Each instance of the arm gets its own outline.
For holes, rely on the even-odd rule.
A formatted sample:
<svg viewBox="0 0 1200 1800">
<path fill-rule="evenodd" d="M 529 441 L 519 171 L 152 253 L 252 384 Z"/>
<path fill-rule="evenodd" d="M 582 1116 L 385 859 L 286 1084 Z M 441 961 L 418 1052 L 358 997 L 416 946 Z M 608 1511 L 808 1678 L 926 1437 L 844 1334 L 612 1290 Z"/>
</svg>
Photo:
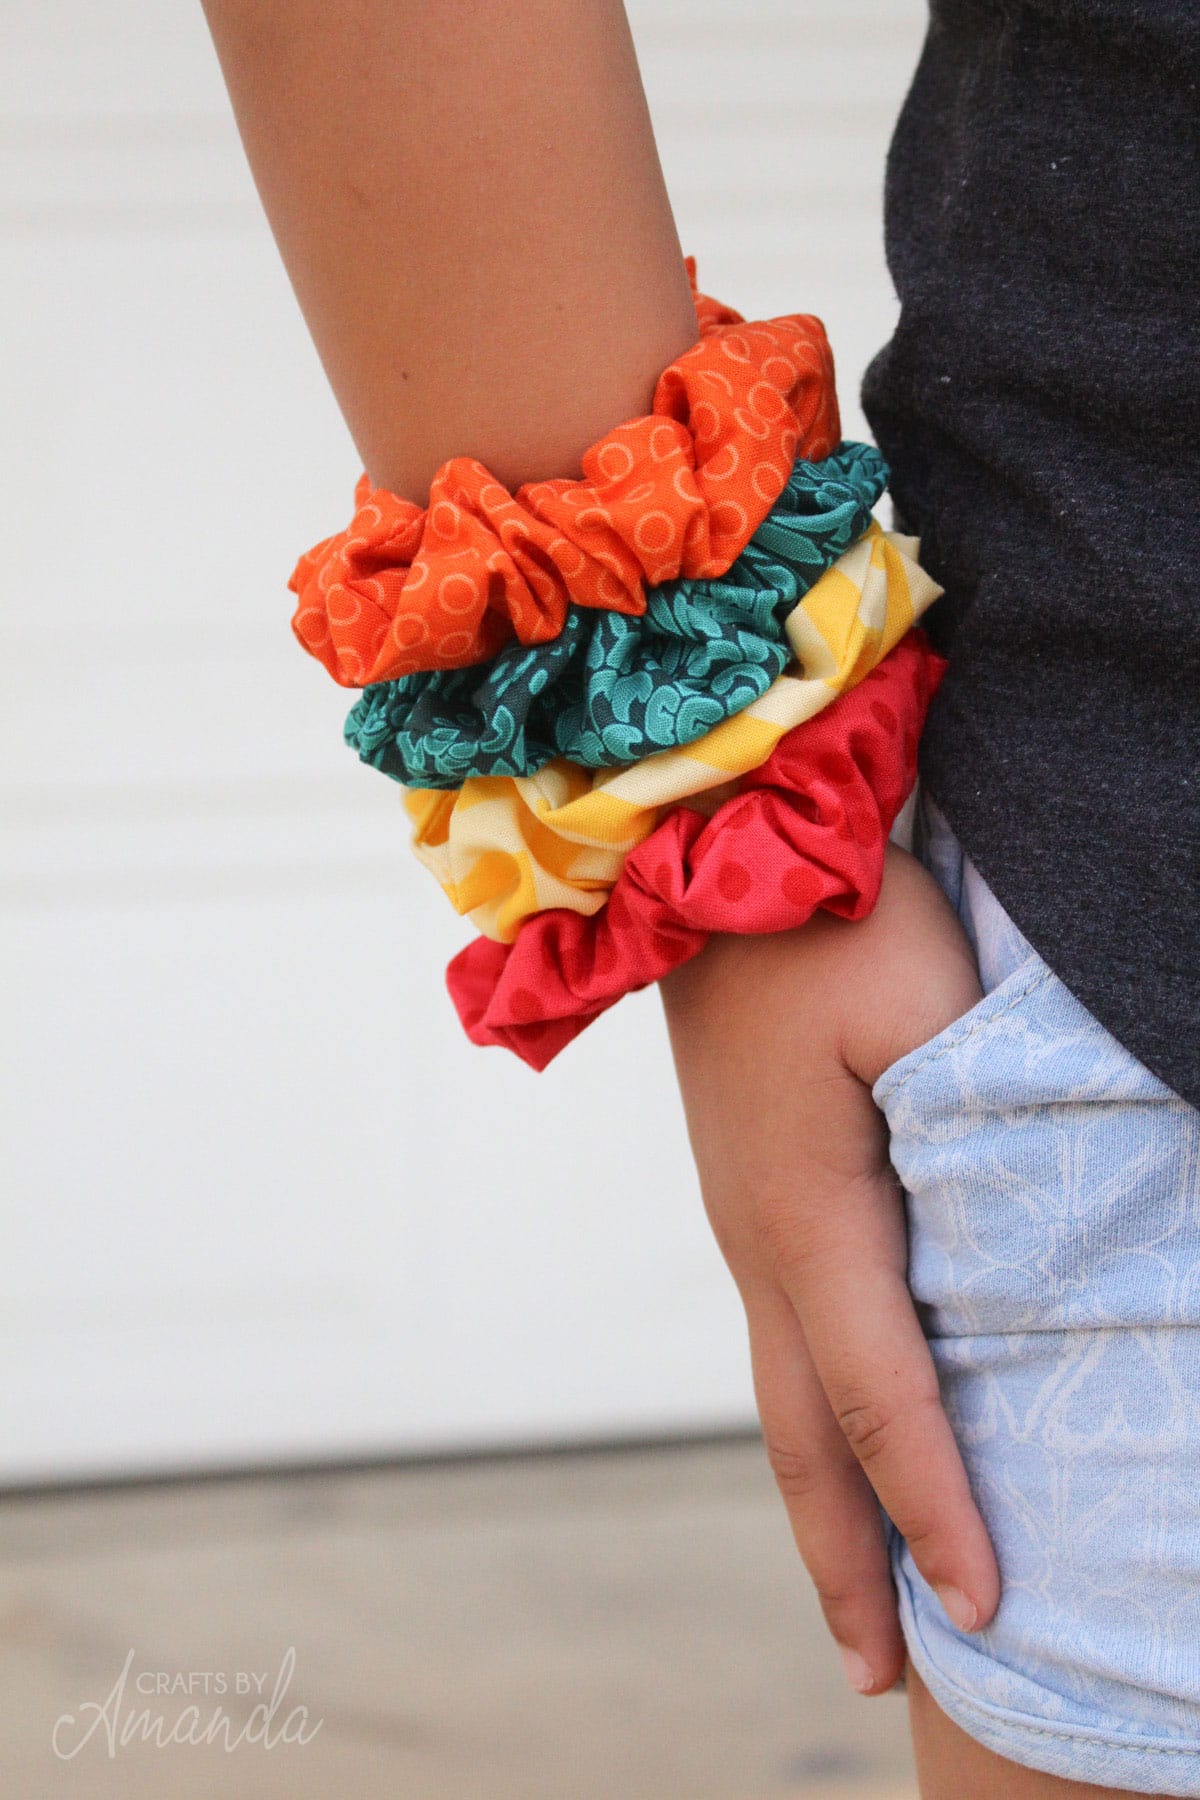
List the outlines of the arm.
<svg viewBox="0 0 1200 1800">
<path fill-rule="evenodd" d="M 475 0 L 420 6 L 413 0 L 208 0 L 208 15 L 262 198 L 314 339 L 372 481 L 423 504 L 434 469 L 454 454 L 478 456 L 506 482 L 577 473 L 581 453 L 610 427 L 647 410 L 657 373 L 696 338 L 696 319 L 620 0 L 524 0 L 499 14 Z M 869 1100 L 870 1073 L 955 1016 L 976 997 L 950 927 L 916 864 L 896 851 L 876 914 L 855 927 L 821 916 L 798 932 L 751 940 L 719 939 L 663 986 L 709 1216 L 747 1306 L 758 1402 L 774 1470 L 830 1623 L 865 1691 L 881 1692 L 897 1678 L 903 1653 L 872 1486 L 910 1537 L 920 1568 L 935 1585 L 965 1588 L 983 1624 L 995 1606 L 996 1567 L 937 1397 L 931 1362 L 903 1281 L 903 1229 L 879 1118 Z M 890 1011 L 869 988 L 874 978 L 891 992 Z"/>
<path fill-rule="evenodd" d="M 612 426 L 646 411 L 658 372 L 697 338 L 696 319 L 621 0 L 528 0 L 499 10 L 482 0 L 430 4 L 409 0 L 208 0 L 206 10 L 259 192 L 318 352 L 372 481 L 423 504 L 434 469 L 454 454 L 478 456 L 506 483 L 577 473 L 580 453 Z"/>
</svg>

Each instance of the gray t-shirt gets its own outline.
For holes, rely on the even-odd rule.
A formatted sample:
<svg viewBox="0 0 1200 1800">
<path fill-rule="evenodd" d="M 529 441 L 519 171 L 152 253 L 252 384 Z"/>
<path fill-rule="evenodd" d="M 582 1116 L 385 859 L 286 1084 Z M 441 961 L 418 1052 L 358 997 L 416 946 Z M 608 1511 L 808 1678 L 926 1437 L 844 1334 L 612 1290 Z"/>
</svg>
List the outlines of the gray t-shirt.
<svg viewBox="0 0 1200 1800">
<path fill-rule="evenodd" d="M 889 152 L 886 195 L 887 254 L 903 310 L 895 336 L 867 370 L 862 401 L 889 464 L 898 521 L 922 537 L 922 559 L 947 591 L 926 619 L 950 666 L 921 743 L 920 775 L 994 894 L 1057 975 L 1121 1042 L 1191 1103 L 1200 1106 L 1200 0 L 932 0 L 930 31 Z"/>
</svg>

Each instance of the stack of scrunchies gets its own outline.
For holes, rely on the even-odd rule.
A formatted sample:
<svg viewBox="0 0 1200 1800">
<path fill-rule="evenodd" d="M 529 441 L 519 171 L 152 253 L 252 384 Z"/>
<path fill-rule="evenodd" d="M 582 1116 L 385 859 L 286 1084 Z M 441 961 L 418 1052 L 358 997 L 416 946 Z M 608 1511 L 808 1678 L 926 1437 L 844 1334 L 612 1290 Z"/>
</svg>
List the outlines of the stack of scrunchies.
<svg viewBox="0 0 1200 1800">
<path fill-rule="evenodd" d="M 887 836 L 916 776 L 916 741 L 944 666 L 915 622 L 940 591 L 918 565 L 916 540 L 882 530 L 871 515 L 888 473 L 873 447 L 841 441 L 830 351 L 820 321 L 801 314 L 754 324 L 696 292 L 699 341 L 659 377 L 649 414 L 610 431 L 582 457 L 582 479 L 530 482 L 511 494 L 478 461 L 456 457 L 437 471 L 425 509 L 360 480 L 352 525 L 301 558 L 292 577 L 295 634 L 341 684 L 365 689 L 348 717 L 345 737 L 363 759 L 401 783 L 418 855 L 481 934 L 449 963 L 447 983 L 467 1034 L 479 1044 L 503 1044 L 540 1070 L 603 1009 L 697 953 L 712 932 L 773 932 L 801 924 L 820 906 L 849 919 L 866 915 L 877 899 Z"/>
</svg>

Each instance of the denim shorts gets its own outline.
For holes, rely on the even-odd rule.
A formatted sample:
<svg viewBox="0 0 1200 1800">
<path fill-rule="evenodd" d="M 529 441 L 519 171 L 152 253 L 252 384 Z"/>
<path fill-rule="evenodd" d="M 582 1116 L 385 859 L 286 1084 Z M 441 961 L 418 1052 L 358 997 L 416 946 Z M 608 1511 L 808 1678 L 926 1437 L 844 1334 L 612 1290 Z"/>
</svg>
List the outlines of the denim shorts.
<svg viewBox="0 0 1200 1800">
<path fill-rule="evenodd" d="M 976 1740 L 1017 1763 L 1080 1781 L 1200 1798 L 1200 1117 L 1107 1032 L 1052 972 L 997 902 L 927 793 L 917 794 L 912 847 L 948 895 L 975 947 L 985 997 L 949 1027 L 887 1068 L 872 1090 L 891 1130 L 891 1159 L 907 1195 L 910 1283 L 934 1357 L 945 1405 L 998 1557 L 1003 1592 L 994 1622 L 970 1636 L 953 1628 L 890 1521 L 888 1529 L 903 1630 L 912 1662 L 941 1708 Z"/>
</svg>

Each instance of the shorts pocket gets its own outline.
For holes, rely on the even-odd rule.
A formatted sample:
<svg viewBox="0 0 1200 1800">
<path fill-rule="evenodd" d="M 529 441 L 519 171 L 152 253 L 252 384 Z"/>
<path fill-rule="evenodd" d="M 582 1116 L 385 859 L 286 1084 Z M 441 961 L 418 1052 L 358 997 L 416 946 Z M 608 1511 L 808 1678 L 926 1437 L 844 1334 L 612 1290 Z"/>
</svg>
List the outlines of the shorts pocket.
<svg viewBox="0 0 1200 1800">
<path fill-rule="evenodd" d="M 1015 1334 L 1068 1329 L 1200 1325 L 1200 1263 L 1183 1238 L 1200 1234 L 1200 1116 L 1118 1043 L 1039 958 L 1022 965 L 951 1025 L 888 1068 L 872 1090 L 888 1125 L 888 1156 L 904 1194 L 909 1237 L 909 1286 L 931 1339 L 994 1337 L 1014 1353 Z"/>
<path fill-rule="evenodd" d="M 1052 978 L 1052 971 L 1036 953 L 1031 951 L 1029 957 L 969 1009 L 931 1038 L 907 1052 L 887 1067 L 873 1084 L 872 1095 L 876 1105 L 885 1111 L 888 1101 L 917 1074 L 939 1058 L 948 1055 L 1011 1015 Z"/>
</svg>

